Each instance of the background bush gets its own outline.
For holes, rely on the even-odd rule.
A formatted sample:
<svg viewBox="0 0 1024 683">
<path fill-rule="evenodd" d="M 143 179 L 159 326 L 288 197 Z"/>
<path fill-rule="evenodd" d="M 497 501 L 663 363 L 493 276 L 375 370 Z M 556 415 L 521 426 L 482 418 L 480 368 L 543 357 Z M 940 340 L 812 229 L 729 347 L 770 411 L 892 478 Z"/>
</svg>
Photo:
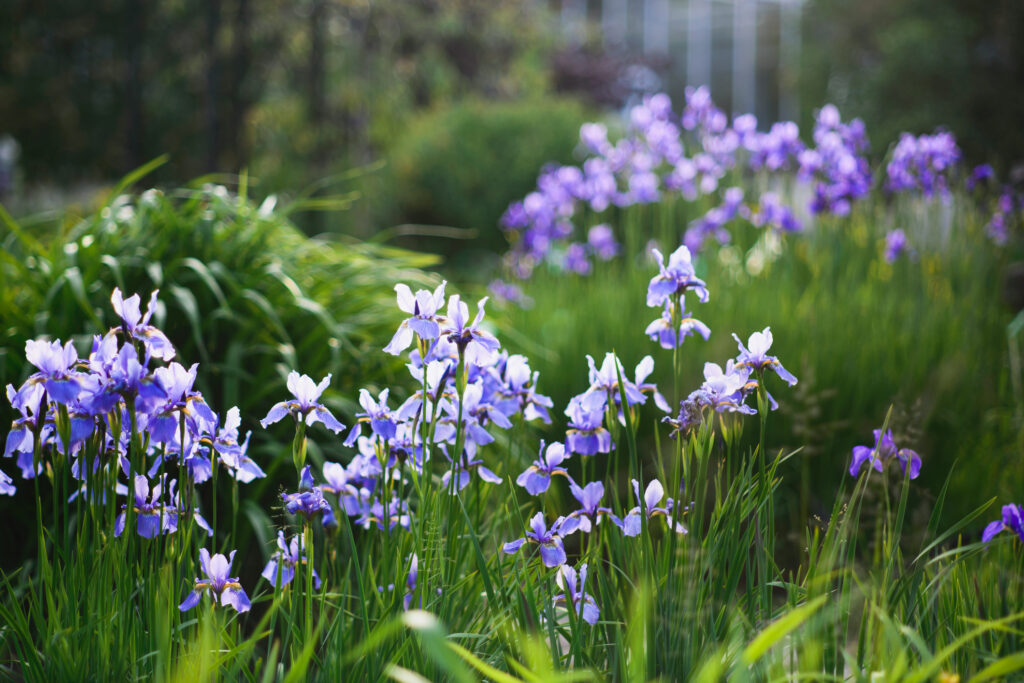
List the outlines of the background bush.
<svg viewBox="0 0 1024 683">
<path fill-rule="evenodd" d="M 581 125 L 589 116 L 581 104 L 571 99 L 543 98 L 513 102 L 489 102 L 475 98 L 415 117 L 392 147 L 388 159 L 393 182 L 394 202 L 390 215 L 382 217 L 384 223 L 416 223 L 474 229 L 479 236 L 472 246 L 494 252 L 503 252 L 508 243 L 497 227 L 498 221 L 510 202 L 532 191 L 536 184 L 537 170 L 548 163 L 566 164 L 572 161 Z M 459 258 L 469 264 L 473 254 L 460 254 Z"/>
</svg>

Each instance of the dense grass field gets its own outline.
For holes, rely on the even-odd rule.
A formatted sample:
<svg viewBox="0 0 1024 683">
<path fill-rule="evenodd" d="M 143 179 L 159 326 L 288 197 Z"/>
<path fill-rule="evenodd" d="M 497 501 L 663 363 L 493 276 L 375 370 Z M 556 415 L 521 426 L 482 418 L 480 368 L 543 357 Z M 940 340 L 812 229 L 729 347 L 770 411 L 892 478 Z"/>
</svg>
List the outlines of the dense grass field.
<svg viewBox="0 0 1024 683">
<path fill-rule="evenodd" d="M 845 210 L 815 211 L 797 231 L 760 221 L 771 202 L 763 196 L 721 236 L 690 252 L 680 245 L 717 204 L 717 191 L 577 209 L 571 230 L 607 223 L 616 248 L 582 266 L 558 230 L 550 260 L 512 244 L 533 261 L 520 286 L 532 305 L 478 295 L 477 287 L 429 273 L 430 257 L 350 241 L 303 237 L 288 220 L 288 208 L 250 201 L 243 183 L 237 194 L 213 185 L 135 195 L 120 187 L 97 213 L 34 225 L 3 215 L 3 376 L 10 384 L 0 514 L 16 529 L 0 582 L 0 675 L 15 680 L 682 680 L 976 681 L 1014 679 L 1024 668 L 1024 526 L 1018 322 L 1003 292 L 1016 242 L 993 239 L 990 200 L 957 184 L 934 196 L 869 187 Z M 693 335 L 661 345 L 645 332 L 663 310 L 670 331 L 691 314 Z M 736 167 L 729 182 L 763 183 Z"/>
</svg>

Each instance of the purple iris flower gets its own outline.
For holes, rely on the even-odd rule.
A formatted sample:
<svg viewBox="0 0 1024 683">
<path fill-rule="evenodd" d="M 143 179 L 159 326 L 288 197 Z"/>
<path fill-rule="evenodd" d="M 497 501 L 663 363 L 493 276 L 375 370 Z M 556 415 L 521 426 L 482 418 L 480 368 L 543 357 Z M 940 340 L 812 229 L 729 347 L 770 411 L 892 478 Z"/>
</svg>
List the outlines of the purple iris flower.
<svg viewBox="0 0 1024 683">
<path fill-rule="evenodd" d="M 496 407 L 508 417 L 518 412 L 522 413 L 524 421 L 539 419 L 548 424 L 552 424 L 548 409 L 554 406 L 551 398 L 537 393 L 536 389 L 539 373 L 531 371 L 526 357 L 518 354 L 514 354 L 506 358 L 503 373 L 496 373 L 500 379 L 499 392 L 504 398 L 496 403 Z"/>
<path fill-rule="evenodd" d="M 617 520 L 613 515 L 612 520 L 621 529 L 624 536 L 631 537 L 639 535 L 642 528 L 642 514 L 645 514 L 648 520 L 652 520 L 658 516 L 664 516 L 670 529 L 678 533 L 687 533 L 687 529 L 680 523 L 673 520 L 672 513 L 674 502 L 671 497 L 665 498 L 665 494 L 662 484 L 656 479 L 651 481 L 648 485 L 641 500 L 638 481 L 633 479 L 632 484 L 638 505 L 630 510 L 622 520 Z M 665 504 L 661 505 L 662 499 L 665 499 Z"/>
<path fill-rule="evenodd" d="M 684 312 L 679 321 L 678 331 L 675 327 L 673 319 L 675 303 L 667 301 L 661 317 L 651 322 L 645 330 L 645 334 L 649 336 L 652 341 L 657 341 L 663 349 L 671 349 L 682 346 L 684 340 L 695 333 L 700 334 L 705 340 L 709 338 L 711 331 L 706 324 L 692 317 L 690 313 Z"/>
<path fill-rule="evenodd" d="M 975 167 L 966 180 L 966 188 L 970 191 L 980 184 L 990 179 L 994 178 L 994 168 L 989 164 L 985 163 Z"/>
<path fill-rule="evenodd" d="M 579 530 L 585 533 L 590 533 L 594 524 L 600 523 L 601 515 L 611 515 L 613 511 L 609 508 L 598 505 L 605 494 L 603 484 L 599 481 L 591 482 L 582 488 L 570 479 L 570 491 L 580 504 L 580 508 L 572 512 L 568 517 L 577 519 Z"/>
<path fill-rule="evenodd" d="M 280 402 L 274 405 L 265 417 L 261 420 L 261 424 L 264 428 L 278 421 L 290 413 L 297 421 L 303 419 L 308 427 L 320 421 L 329 429 L 336 433 L 340 433 L 345 428 L 343 424 L 337 420 L 327 408 L 317 401 L 330 382 L 332 375 L 328 374 L 318 385 L 312 379 L 293 370 L 289 374 L 287 381 L 287 387 L 294 397 L 294 400 Z"/>
<path fill-rule="evenodd" d="M 45 388 L 49 399 L 60 404 L 69 404 L 78 396 L 82 387 L 77 373 L 74 368 L 78 360 L 78 354 L 71 340 L 62 346 L 59 340 L 52 342 L 40 340 L 27 340 L 25 347 L 26 359 L 39 370 L 28 378 L 30 382 L 42 384 Z"/>
<path fill-rule="evenodd" d="M 560 465 L 568 458 L 564 444 L 556 442 L 548 445 L 546 450 L 542 439 L 539 457 L 515 480 L 517 484 L 525 488 L 530 494 L 535 496 L 544 492 L 549 488 L 552 476 L 559 475 L 569 478 L 568 471 Z"/>
<path fill-rule="evenodd" d="M 192 390 L 196 378 L 198 364 L 193 364 L 187 371 L 180 363 L 175 362 L 166 367 L 157 368 L 153 374 L 166 393 L 166 402 L 159 406 L 149 421 L 147 428 L 153 440 L 159 443 L 166 443 L 180 437 L 180 417 L 184 416 L 190 434 L 196 435 L 214 430 L 218 420 L 200 393 Z"/>
<path fill-rule="evenodd" d="M 395 526 L 400 526 L 405 529 L 409 528 L 411 520 L 408 510 L 408 506 L 400 499 L 394 497 L 388 502 L 387 509 L 378 501 L 373 503 L 362 515 L 354 521 L 364 529 L 369 529 L 371 525 L 384 532 L 386 520 L 388 531 L 394 530 Z"/>
<path fill-rule="evenodd" d="M 415 295 L 407 285 L 400 283 L 395 285 L 398 305 L 401 310 L 410 316 L 402 322 L 384 351 L 393 355 L 398 355 L 412 343 L 414 335 L 425 341 L 436 339 L 440 333 L 440 325 L 446 321 L 438 312 L 444 304 L 444 291 L 447 281 L 443 281 L 432 293 L 427 290 L 418 290 Z"/>
<path fill-rule="evenodd" d="M 199 603 L 203 592 L 209 591 L 215 604 L 228 605 L 234 608 L 238 613 L 248 612 L 251 606 L 249 599 L 241 585 L 238 578 L 229 576 L 230 569 L 236 551 L 232 550 L 228 557 L 218 553 L 211 557 L 208 550 L 201 548 L 200 553 L 201 566 L 205 579 L 196 578 L 192 592 L 179 606 L 179 610 L 183 612 L 193 608 Z"/>
<path fill-rule="evenodd" d="M 1024 506 L 1013 504 L 1009 504 L 1002 507 L 1002 519 L 991 522 L 985 527 L 982 537 L 982 541 L 986 543 L 990 542 L 996 535 L 1005 530 L 1016 534 L 1021 541 L 1024 542 Z"/>
<path fill-rule="evenodd" d="M 674 439 L 681 434 L 685 435 L 702 423 L 703 416 L 702 407 L 697 399 L 692 398 L 688 398 L 680 402 L 680 409 L 675 417 L 669 416 L 663 417 L 661 421 L 673 426 L 669 436 Z"/>
<path fill-rule="evenodd" d="M 503 551 L 507 554 L 514 554 L 526 543 L 533 543 L 539 546 L 541 558 L 545 566 L 554 567 L 564 564 L 567 560 L 562 538 L 575 532 L 579 524 L 577 520 L 563 517 L 559 517 L 548 530 L 542 511 L 534 515 L 529 524 L 530 529 L 523 538 L 504 544 Z"/>
<path fill-rule="evenodd" d="M 918 477 L 921 465 L 921 458 L 915 451 L 906 448 L 898 449 L 894 441 L 891 429 L 883 433 L 879 428 L 873 431 L 875 442 L 873 449 L 866 446 L 857 446 L 853 448 L 851 464 L 849 470 L 850 476 L 857 476 L 865 462 L 879 472 L 883 472 L 883 467 L 889 460 L 896 458 L 905 474 L 909 465 L 909 478 L 914 479 Z"/>
<path fill-rule="evenodd" d="M 111 302 L 115 311 L 122 321 L 122 328 L 129 338 L 141 341 L 150 356 L 167 361 L 173 359 L 175 355 L 175 349 L 164 333 L 149 323 L 157 303 L 158 290 L 152 291 L 145 315 L 141 314 L 140 307 L 141 300 L 139 295 L 135 294 L 125 300 L 119 288 L 115 288 L 111 296 Z"/>
<path fill-rule="evenodd" d="M 147 538 L 153 538 L 162 533 L 172 533 L 176 531 L 178 521 L 177 510 L 172 506 L 166 506 L 161 499 L 162 485 L 159 479 L 151 488 L 148 479 L 142 475 L 136 475 L 134 482 L 134 509 L 136 517 L 138 535 Z M 122 511 L 115 521 L 115 537 L 119 537 L 124 531 L 126 520 L 126 512 Z M 124 504 L 122 510 L 128 507 Z"/>
<path fill-rule="evenodd" d="M 503 479 L 485 466 L 481 460 L 475 458 L 476 446 L 471 440 L 466 445 L 459 463 L 454 468 L 457 474 L 457 488 L 460 492 L 470 483 L 470 471 L 475 471 L 481 480 L 489 483 L 498 484 L 502 483 Z M 443 486 L 447 490 L 451 477 L 452 471 L 448 470 L 443 475 L 441 481 Z"/>
<path fill-rule="evenodd" d="M 614 233 L 611 227 L 607 224 L 602 223 L 591 227 L 588 231 L 588 235 L 587 240 L 590 251 L 599 259 L 603 261 L 608 261 L 617 256 L 621 249 L 621 247 L 614 237 Z"/>
<path fill-rule="evenodd" d="M 380 467 L 379 462 L 370 477 L 363 476 L 360 472 L 360 465 L 364 456 L 357 455 L 348 468 L 334 462 L 325 462 L 322 471 L 327 483 L 321 486 L 321 490 L 326 493 L 331 493 L 338 496 L 340 505 L 348 516 L 357 516 L 365 513 L 368 509 Z"/>
<path fill-rule="evenodd" d="M 303 534 L 297 534 L 286 544 L 283 531 L 279 530 L 277 541 L 278 548 L 271 557 L 264 569 L 261 576 L 277 587 L 284 587 L 294 579 L 296 566 L 301 564 L 306 565 L 309 561 L 308 554 L 303 544 Z M 314 588 L 319 589 L 321 585 L 320 578 L 314 567 L 313 573 Z M 280 584 L 277 583 L 280 570 Z"/>
<path fill-rule="evenodd" d="M 481 446 L 492 441 L 493 437 L 484 431 L 483 427 L 492 423 L 503 429 L 510 429 L 512 424 L 504 412 L 492 402 L 496 400 L 500 401 L 500 395 L 493 391 L 495 387 L 487 387 L 487 375 L 481 375 L 477 380 L 467 386 L 463 398 L 463 416 L 467 423 L 468 435 Z"/>
<path fill-rule="evenodd" d="M 406 365 L 417 386 L 422 387 L 410 396 L 396 411 L 396 416 L 401 421 L 412 420 L 422 413 L 424 398 L 427 404 L 426 411 L 428 416 L 432 415 L 435 409 L 451 412 L 450 407 L 452 401 L 456 398 L 454 393 L 451 389 L 450 382 L 455 373 L 455 363 L 449 359 L 428 361 L 425 366 L 418 366 L 412 363 Z M 423 395 L 423 387 L 426 382 L 426 396 Z M 441 441 L 446 440 L 438 437 Z"/>
<path fill-rule="evenodd" d="M 287 513 L 304 516 L 307 520 L 320 513 L 327 515 L 333 512 L 330 505 L 324 497 L 322 490 L 314 485 L 310 468 L 307 464 L 303 469 L 300 475 L 299 491 L 295 493 L 281 493 Z"/>
<path fill-rule="evenodd" d="M 23 466 L 23 478 L 33 477 L 31 458 L 33 447 L 33 433 L 39 426 L 39 420 L 46 420 L 46 411 L 42 403 L 45 392 L 43 385 L 27 382 L 17 391 L 10 383 L 6 387 L 6 396 L 11 405 L 21 416 L 13 421 L 5 442 L 4 457 L 10 457 L 16 454 L 28 454 L 29 458 L 27 475 Z M 42 430 L 52 431 L 52 425 L 43 425 Z"/>
<path fill-rule="evenodd" d="M 356 413 L 357 419 L 344 442 L 346 446 L 351 446 L 361 434 L 362 424 L 368 422 L 374 434 L 384 441 L 389 441 L 395 438 L 397 430 L 396 418 L 387 405 L 389 390 L 385 388 L 380 394 L 376 402 L 366 389 L 360 389 L 359 402 L 365 412 Z"/>
<path fill-rule="evenodd" d="M 530 309 L 534 303 L 532 298 L 525 294 L 522 288 L 517 284 L 504 281 L 500 279 L 496 279 L 491 281 L 488 287 L 488 291 L 500 304 L 502 301 L 516 303 L 521 309 Z"/>
<path fill-rule="evenodd" d="M 590 625 L 595 625 L 599 617 L 599 610 L 593 597 L 585 592 L 585 585 L 588 567 L 587 563 L 583 563 L 578 572 L 567 564 L 560 565 L 556 578 L 557 585 L 565 592 L 554 596 L 554 605 L 566 605 L 567 599 L 571 599 L 577 615 Z"/>
<path fill-rule="evenodd" d="M 692 262 L 690 251 L 685 245 L 681 245 L 670 255 L 667 267 L 664 261 L 664 257 L 658 249 L 652 249 L 652 253 L 658 261 L 659 274 L 652 278 L 649 284 L 647 295 L 647 305 L 651 307 L 661 307 L 669 300 L 691 290 L 697 295 L 699 301 L 706 303 L 709 297 L 704 281 L 697 278 Z"/>
<path fill-rule="evenodd" d="M 634 386 L 643 394 L 651 393 L 655 404 L 663 412 L 669 412 L 670 408 L 667 402 L 654 383 L 650 383 L 644 382 L 654 369 L 654 363 L 653 359 L 650 355 L 646 355 L 638 364 L 635 369 L 634 380 Z M 620 413 L 620 422 L 622 417 Z"/>
<path fill-rule="evenodd" d="M 224 425 L 216 430 L 216 436 L 213 440 L 213 449 L 217 452 L 219 461 L 226 466 L 236 480 L 242 483 L 249 483 L 258 478 L 262 478 L 266 476 L 262 469 L 247 455 L 250 433 L 247 433 L 244 441 L 239 443 L 239 428 L 241 424 L 239 407 L 232 407 L 227 413 Z"/>
<path fill-rule="evenodd" d="M 154 374 L 150 374 L 146 367 L 150 358 L 145 358 L 143 363 L 139 362 L 137 352 L 131 344 L 124 344 L 118 353 L 110 369 L 110 390 L 135 401 L 136 412 L 148 414 L 153 411 L 160 401 L 166 398 L 167 393 Z"/>
<path fill-rule="evenodd" d="M 621 371 L 625 394 L 628 405 L 642 404 L 646 402 L 646 398 L 637 383 L 631 382 L 626 376 L 624 368 L 621 362 L 613 352 L 607 352 L 599 370 L 594 360 L 590 355 L 586 356 L 589 368 L 588 378 L 591 384 L 586 393 L 602 393 L 607 401 L 613 401 L 616 405 L 621 403 L 619 376 Z M 643 373 L 643 379 L 647 376 L 653 368 L 653 359 L 649 355 L 639 363 L 635 371 L 636 376 Z M 646 361 L 650 361 L 650 369 L 646 365 Z"/>
<path fill-rule="evenodd" d="M 946 198 L 950 193 L 948 176 L 960 162 L 961 154 L 953 134 L 941 130 L 933 135 L 923 135 L 916 137 L 908 133 L 904 133 L 895 147 L 886 169 L 887 178 L 886 189 L 894 193 L 918 191 L 926 198 L 930 198 L 937 193 Z"/>
<path fill-rule="evenodd" d="M 568 245 L 563 261 L 563 269 L 585 276 L 590 274 L 592 267 L 588 257 L 586 246 L 580 243 L 575 242 Z"/>
<path fill-rule="evenodd" d="M 745 414 L 756 414 L 756 410 L 744 404 L 745 391 L 750 373 L 750 368 L 743 366 L 737 366 L 730 359 L 724 371 L 717 363 L 705 363 L 704 370 L 705 381 L 699 389 L 691 393 L 687 400 L 698 406 L 707 406 L 712 408 L 717 412 L 739 412 Z"/>
<path fill-rule="evenodd" d="M 886 235 L 885 242 L 885 260 L 890 264 L 895 262 L 901 255 L 907 251 L 907 241 L 905 233 L 902 229 L 896 229 L 891 231 Z"/>
<path fill-rule="evenodd" d="M 598 123 L 583 123 L 580 129 L 580 141 L 589 151 L 596 154 L 603 155 L 610 151 L 611 146 L 608 139 L 608 133 L 607 128 L 604 124 Z"/>
<path fill-rule="evenodd" d="M 591 455 L 610 452 L 612 447 L 611 433 L 603 426 L 606 404 L 606 396 L 599 392 L 589 392 L 571 399 L 565 411 L 569 420 L 566 440 L 566 444 L 570 452 L 582 455 Z"/>
<path fill-rule="evenodd" d="M 469 314 L 467 306 L 457 294 L 449 297 L 447 312 L 447 324 L 442 330 L 442 334 L 446 335 L 449 341 L 456 344 L 461 354 L 465 354 L 467 363 L 478 365 L 487 365 L 493 362 L 495 355 L 500 347 L 500 342 L 490 333 L 480 328 L 485 312 L 484 307 L 489 297 L 485 297 L 478 302 L 478 311 L 473 321 L 469 324 Z"/>
<path fill-rule="evenodd" d="M 737 343 L 740 352 L 736 359 L 736 368 L 748 367 L 755 371 L 767 369 L 772 369 L 786 382 L 791 386 L 797 383 L 797 378 L 787 371 L 775 356 L 766 355 L 774 341 L 769 326 L 762 331 L 751 333 L 746 347 L 734 332 L 733 336 Z"/>
</svg>

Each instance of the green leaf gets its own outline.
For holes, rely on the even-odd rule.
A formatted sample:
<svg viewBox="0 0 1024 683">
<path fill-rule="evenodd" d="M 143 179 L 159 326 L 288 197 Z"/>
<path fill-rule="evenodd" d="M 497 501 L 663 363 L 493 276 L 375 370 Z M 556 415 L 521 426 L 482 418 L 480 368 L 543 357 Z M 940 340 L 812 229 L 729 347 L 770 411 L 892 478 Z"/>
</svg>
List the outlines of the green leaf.
<svg viewBox="0 0 1024 683">
<path fill-rule="evenodd" d="M 794 609 L 762 630 L 744 650 L 741 656 L 743 663 L 748 666 L 756 662 L 771 648 L 787 635 L 800 626 L 823 605 L 829 596 L 822 595 L 808 603 Z"/>
</svg>

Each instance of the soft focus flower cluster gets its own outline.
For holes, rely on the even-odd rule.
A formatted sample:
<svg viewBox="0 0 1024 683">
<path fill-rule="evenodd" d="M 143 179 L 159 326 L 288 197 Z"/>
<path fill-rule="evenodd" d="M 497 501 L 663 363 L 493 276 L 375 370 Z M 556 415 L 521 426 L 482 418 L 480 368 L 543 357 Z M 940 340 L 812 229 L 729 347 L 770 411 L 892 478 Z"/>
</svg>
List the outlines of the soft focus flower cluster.
<svg viewBox="0 0 1024 683">
<path fill-rule="evenodd" d="M 828 103 L 816 112 L 810 145 L 804 142 L 794 121 L 775 122 L 765 131 L 758 130 L 758 120 L 750 113 L 730 118 L 714 104 L 707 87 L 687 88 L 682 113 L 676 113 L 667 94 L 650 95 L 629 111 L 621 138 L 611 141 L 606 124 L 586 123 L 580 129 L 580 148 L 586 156 L 580 165 L 548 166 L 541 171 L 535 190 L 509 206 L 500 222 L 512 245 L 505 262 L 514 277 L 527 278 L 542 263 L 583 276 L 591 272 L 594 261 L 612 259 L 621 249 L 604 216 L 610 207 L 622 208 L 680 198 L 714 205 L 686 227 L 683 243 L 695 254 L 711 240 L 723 245 L 731 240 L 730 226 L 739 220 L 770 231 L 791 232 L 803 230 L 802 216 L 849 216 L 855 203 L 869 196 L 874 185 L 866 127 L 859 118 L 844 122 L 837 106 Z M 891 153 L 880 182 L 889 193 L 947 197 L 960 171 L 961 154 L 953 134 L 942 130 L 932 135 L 903 135 Z M 1006 242 L 1009 224 L 1020 215 L 1012 191 L 1005 191 L 989 225 L 989 235 L 998 245 Z M 995 176 L 990 166 L 985 165 L 963 179 L 968 190 Z M 523 301 L 522 291 L 496 280 L 491 291 L 512 301 Z M 592 226 L 577 224 L 595 213 L 600 222 Z M 890 248 L 885 256 L 891 259 L 899 250 Z"/>
<path fill-rule="evenodd" d="M 951 187 L 951 175 L 956 170 L 961 157 L 960 150 L 952 133 L 943 131 L 932 135 L 914 136 L 908 133 L 902 134 L 886 167 L 886 189 L 892 193 L 917 192 L 926 197 L 937 195 L 948 197 Z"/>
<path fill-rule="evenodd" d="M 517 277 L 527 277 L 537 265 L 546 262 L 580 274 L 588 274 L 592 259 L 608 260 L 619 250 L 613 234 L 605 222 L 588 228 L 586 241 L 574 241 L 574 220 L 585 208 L 600 214 L 610 207 L 626 207 L 678 196 L 689 201 L 711 196 L 718 205 L 691 223 L 684 240 L 689 249 L 697 252 L 709 237 L 723 243 L 729 241 L 728 223 L 739 218 L 768 229 L 795 231 L 803 228 L 794 211 L 775 191 L 767 190 L 756 196 L 726 182 L 729 177 L 748 175 L 796 175 L 797 180 L 813 184 L 814 198 L 807 209 L 814 213 L 848 214 L 851 202 L 868 194 L 872 177 L 866 160 L 867 140 L 863 123 L 857 120 L 844 124 L 835 106 L 827 105 L 818 113 L 812 148 L 804 145 L 795 122 L 776 122 L 765 132 L 758 131 L 758 121 L 752 114 L 739 115 L 732 121 L 714 104 L 706 87 L 686 89 L 686 100 L 681 114 L 674 113 L 670 98 L 662 93 L 649 96 L 630 111 L 624 136 L 612 144 L 605 124 L 589 123 L 581 126 L 580 143 L 587 156 L 580 166 L 547 167 L 542 171 L 535 191 L 509 206 L 501 222 L 514 244 L 508 262 Z"/>
</svg>

